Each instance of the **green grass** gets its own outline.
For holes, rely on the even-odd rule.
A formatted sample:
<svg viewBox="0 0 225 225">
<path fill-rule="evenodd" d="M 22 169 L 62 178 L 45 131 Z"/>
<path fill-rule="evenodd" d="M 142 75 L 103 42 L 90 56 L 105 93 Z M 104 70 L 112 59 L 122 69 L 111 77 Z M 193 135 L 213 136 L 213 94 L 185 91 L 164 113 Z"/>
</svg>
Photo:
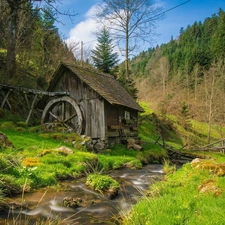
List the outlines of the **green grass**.
<svg viewBox="0 0 225 225">
<path fill-rule="evenodd" d="M 83 140 L 75 134 L 49 133 L 44 133 L 42 127 L 27 127 L 24 123 L 16 121 L 16 117 L 10 122 L 2 120 L 0 124 L 0 130 L 5 133 L 16 148 L 2 148 L 0 155 L 0 188 L 6 195 L 21 193 L 23 189 L 28 192 L 36 190 L 38 188 L 56 185 L 61 179 L 76 178 L 85 175 L 88 177 L 88 184 L 92 185 L 96 190 L 104 190 L 110 187 L 113 183 L 111 179 L 99 173 L 114 169 L 118 169 L 124 167 L 135 169 L 141 168 L 143 164 L 154 163 L 163 163 L 167 156 L 166 151 L 154 143 L 162 133 L 164 135 L 166 143 L 178 149 L 182 147 L 186 142 L 188 137 L 192 144 L 205 144 L 207 137 L 207 124 L 191 121 L 192 125 L 191 129 L 187 131 L 179 125 L 178 120 L 169 116 L 159 116 L 149 109 L 147 104 L 143 102 L 142 106 L 145 110 L 140 116 L 140 120 L 139 135 L 142 142 L 143 150 L 139 151 L 131 149 L 127 149 L 125 145 L 116 145 L 110 149 L 103 150 L 98 154 L 89 152 L 83 147 L 78 149 L 72 145 L 72 141 L 76 140 L 78 144 Z M 215 224 L 221 224 L 221 217 L 224 213 L 222 206 L 224 201 L 225 179 L 207 171 L 193 169 L 189 164 L 184 165 L 181 169 L 174 173 L 172 167 L 169 163 L 164 167 L 169 171 L 165 181 L 154 184 L 148 193 L 138 204 L 134 206 L 130 213 L 125 215 L 122 220 L 122 224 L 207 224 L 209 220 Z M 211 179 L 215 181 L 218 186 L 222 191 L 222 194 L 217 197 L 211 194 L 200 194 L 197 189 L 199 185 L 207 179 Z M 197 153 L 200 155 L 211 157 L 217 162 L 224 163 L 225 159 L 224 154 L 208 153 Z M 212 127 L 212 140 L 220 139 L 221 135 L 225 129 L 214 125 Z M 54 150 L 63 145 L 72 149 L 73 153 L 66 155 Z M 208 214 L 217 214 L 211 221 Z M 216 209 L 218 213 L 214 213 Z"/>
<path fill-rule="evenodd" d="M 104 175 L 96 173 L 94 174 L 89 174 L 87 178 L 86 183 L 87 185 L 92 187 L 95 190 L 100 192 L 109 191 L 115 192 L 119 190 L 120 186 L 118 182 L 111 177 L 107 175 Z"/>
<path fill-rule="evenodd" d="M 129 214 L 125 215 L 124 216 L 121 224 L 138 225 L 145 224 L 152 225 L 185 224 L 195 225 L 214 224 L 224 224 L 224 216 L 225 211 L 224 207 L 225 195 L 225 177 L 219 177 L 209 171 L 192 168 L 190 164 L 186 164 L 179 170 L 175 173 L 166 176 L 166 181 L 158 182 L 153 185 L 146 196 L 132 208 Z M 220 195 L 216 196 L 212 193 L 199 193 L 198 188 L 205 180 L 213 180 L 221 191 Z"/>
<path fill-rule="evenodd" d="M 79 177 L 91 173 L 102 171 L 107 171 L 113 169 L 118 169 L 124 167 L 135 169 L 141 168 L 143 163 L 144 164 L 155 161 L 155 162 L 159 162 L 162 157 L 165 156 L 165 151 L 157 146 L 150 143 L 145 143 L 143 151 L 129 150 L 123 145 L 116 145 L 110 150 L 106 150 L 99 154 L 89 153 L 85 147 L 78 149 L 72 146 L 72 143 L 75 139 L 79 146 L 79 142 L 84 140 L 79 136 L 75 134 L 55 133 L 45 133 L 42 127 L 28 127 L 22 122 L 14 121 L 2 121 L 0 124 L 0 129 L 8 138 L 13 144 L 15 148 L 3 148 L 1 151 L 0 169 L 1 173 L 1 178 L 0 189 L 3 189 L 7 195 L 21 193 L 24 187 L 27 192 L 40 188 L 57 184 L 60 180 Z M 73 154 L 65 155 L 55 150 L 61 146 L 66 146 L 73 150 Z"/>
<path fill-rule="evenodd" d="M 225 201 L 225 176 L 218 176 L 211 171 L 192 168 L 190 164 L 186 164 L 180 169 L 174 173 L 174 166 L 168 162 L 164 167 L 165 171 L 168 172 L 164 181 L 158 182 L 151 186 L 150 190 L 146 194 L 129 212 L 125 212 L 119 224 L 126 225 L 162 225 L 183 224 L 198 225 L 225 224 L 224 217 L 225 210 L 223 204 Z M 198 146 L 203 146 L 207 144 L 208 125 L 206 123 L 190 120 L 191 127 L 188 131 L 179 124 L 179 120 L 173 115 L 164 115 L 164 118 L 158 117 L 159 128 L 168 128 L 167 123 L 168 119 L 173 125 L 173 130 L 169 129 L 165 140 L 167 144 L 172 145 L 175 149 L 179 149 L 186 144 L 191 147 Z M 141 114 L 140 135 L 147 143 L 145 144 L 156 154 L 158 152 L 155 147 L 151 148 L 151 143 L 156 140 L 159 134 L 159 130 L 156 130 L 157 126 L 153 126 L 152 111 L 147 108 L 148 107 L 145 103 L 144 109 L 147 109 L 145 113 Z M 210 158 L 215 163 L 225 163 L 225 155 L 221 153 L 198 152 L 196 153 L 203 157 Z M 225 128 L 217 125 L 213 124 L 211 128 L 211 142 L 224 138 Z M 199 186 L 210 180 L 213 181 L 218 189 L 218 195 L 212 192 L 202 193 L 198 190 Z"/>
</svg>

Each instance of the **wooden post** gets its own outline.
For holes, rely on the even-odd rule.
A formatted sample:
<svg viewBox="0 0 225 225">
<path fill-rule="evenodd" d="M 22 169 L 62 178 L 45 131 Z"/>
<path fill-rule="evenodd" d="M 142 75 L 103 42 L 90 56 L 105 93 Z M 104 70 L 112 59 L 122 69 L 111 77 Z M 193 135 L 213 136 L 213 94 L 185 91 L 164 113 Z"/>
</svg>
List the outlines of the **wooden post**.
<svg viewBox="0 0 225 225">
<path fill-rule="evenodd" d="M 37 94 L 35 95 L 30 108 L 28 116 L 26 120 L 26 124 L 28 124 L 30 118 L 34 108 L 35 103 L 37 98 Z M 29 106 L 28 105 L 28 107 L 29 107 Z"/>
<path fill-rule="evenodd" d="M 83 41 L 81 41 L 81 57 L 80 62 L 81 60 L 81 67 L 83 64 Z"/>
<path fill-rule="evenodd" d="M 3 108 L 5 104 L 6 101 L 11 111 L 11 106 L 8 101 L 8 99 L 7 99 L 11 91 L 12 90 L 8 90 L 7 94 L 5 95 L 3 91 L 2 92 L 4 98 L 2 104 L 1 103 L 1 108 Z"/>
</svg>

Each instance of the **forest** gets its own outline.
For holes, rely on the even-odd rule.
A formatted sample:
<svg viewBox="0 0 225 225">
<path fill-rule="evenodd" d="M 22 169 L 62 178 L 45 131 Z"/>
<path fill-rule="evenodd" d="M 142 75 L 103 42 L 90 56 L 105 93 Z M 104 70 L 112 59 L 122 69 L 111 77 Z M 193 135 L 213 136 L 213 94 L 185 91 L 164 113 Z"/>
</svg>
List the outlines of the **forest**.
<svg viewBox="0 0 225 225">
<path fill-rule="evenodd" d="M 54 25 L 57 17 L 57 13 L 54 9 L 47 5 L 41 9 L 31 1 L 12 1 L 11 5 L 6 3 L 8 1 L 2 0 L 0 2 L 0 79 L 0 83 L 23 86 L 31 88 L 46 89 L 53 73 L 58 65 L 60 61 L 67 60 L 65 61 L 75 60 L 74 56 L 59 33 L 58 28 Z M 15 11 L 17 13 L 11 13 Z"/>
<path fill-rule="evenodd" d="M 219 125 L 224 124 L 225 120 L 224 115 L 225 109 L 223 103 L 225 99 L 225 67 L 224 63 L 225 45 L 225 12 L 220 8 L 218 12 L 207 18 L 202 23 L 201 21 L 180 29 L 180 33 L 177 39 L 171 38 L 170 42 L 154 48 L 150 48 L 146 51 L 142 52 L 137 56 L 130 60 L 132 73 L 132 77 L 136 82 L 138 90 L 138 97 L 140 101 L 145 101 L 150 102 L 151 106 L 161 112 L 166 113 L 184 116 L 208 123 L 209 140 L 210 138 L 210 127 L 213 122 Z"/>
</svg>

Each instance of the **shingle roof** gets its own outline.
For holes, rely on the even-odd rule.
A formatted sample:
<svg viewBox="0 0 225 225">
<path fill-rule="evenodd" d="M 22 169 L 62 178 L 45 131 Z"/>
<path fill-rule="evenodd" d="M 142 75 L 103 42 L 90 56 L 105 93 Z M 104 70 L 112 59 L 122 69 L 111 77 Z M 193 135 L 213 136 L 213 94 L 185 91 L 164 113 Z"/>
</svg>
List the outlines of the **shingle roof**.
<svg viewBox="0 0 225 225">
<path fill-rule="evenodd" d="M 90 69 L 79 66 L 74 64 L 62 63 L 61 63 L 55 73 L 48 89 L 49 92 L 53 89 L 59 78 L 60 74 L 61 73 L 57 72 L 65 67 L 71 71 L 75 74 L 85 83 L 98 93 L 101 96 L 111 104 L 115 104 L 125 106 L 139 111 L 143 111 L 143 110 L 140 106 L 135 100 L 118 82 L 113 76 L 108 74 L 102 73 L 94 69 Z"/>
</svg>

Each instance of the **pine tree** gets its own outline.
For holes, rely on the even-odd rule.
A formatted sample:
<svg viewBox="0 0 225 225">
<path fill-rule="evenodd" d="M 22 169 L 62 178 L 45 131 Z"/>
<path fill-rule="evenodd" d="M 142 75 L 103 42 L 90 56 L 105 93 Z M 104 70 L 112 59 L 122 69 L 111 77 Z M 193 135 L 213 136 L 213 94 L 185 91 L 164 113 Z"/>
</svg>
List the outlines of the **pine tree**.
<svg viewBox="0 0 225 225">
<path fill-rule="evenodd" d="M 119 62 L 118 55 L 117 53 L 113 53 L 113 47 L 114 49 L 113 41 L 110 37 L 110 34 L 108 30 L 104 27 L 103 28 L 97 36 L 97 39 L 98 43 L 95 49 L 93 50 L 92 51 L 92 56 L 93 62 L 95 67 L 101 71 L 106 73 L 110 73 L 112 68 Z"/>
</svg>

